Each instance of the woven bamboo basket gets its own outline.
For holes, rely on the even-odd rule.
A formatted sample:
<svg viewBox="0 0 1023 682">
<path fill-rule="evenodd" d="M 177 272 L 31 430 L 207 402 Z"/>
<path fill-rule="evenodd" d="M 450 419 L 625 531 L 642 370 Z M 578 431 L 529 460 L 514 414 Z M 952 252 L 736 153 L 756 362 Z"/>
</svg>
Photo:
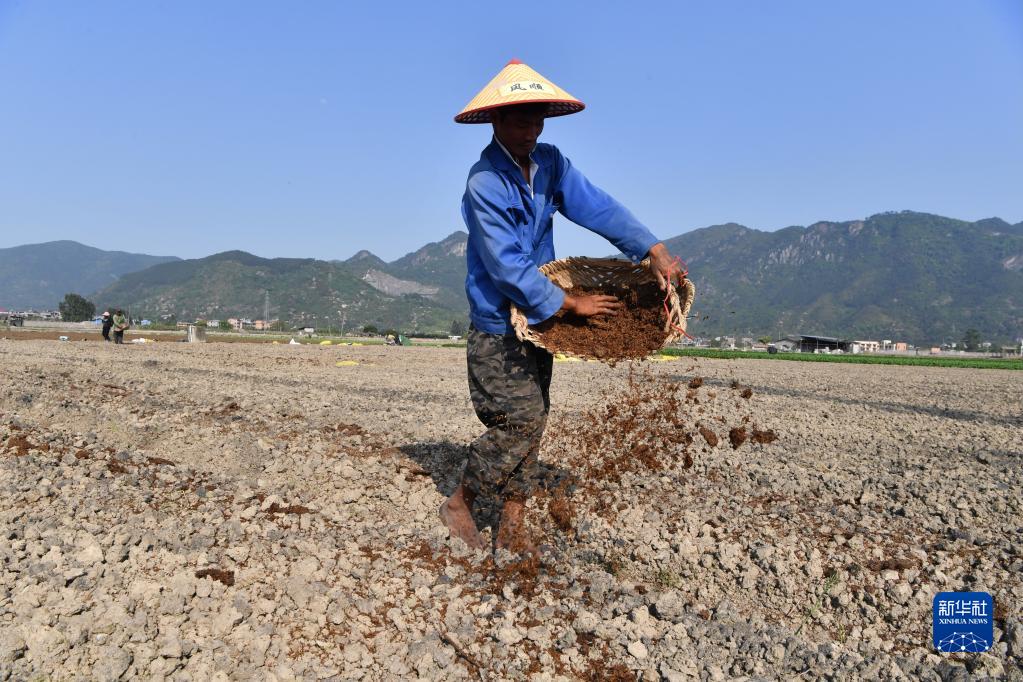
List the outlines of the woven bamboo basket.
<svg viewBox="0 0 1023 682">
<path fill-rule="evenodd" d="M 538 269 L 559 288 L 584 287 L 603 290 L 656 282 L 656 278 L 649 268 L 649 261 L 645 260 L 637 264 L 623 260 L 580 257 L 570 257 L 549 262 Z M 665 321 L 663 347 L 681 338 L 686 330 L 688 315 L 695 296 L 695 286 L 686 278 L 680 287 L 669 286 L 668 301 L 668 317 Z M 571 356 L 596 359 L 558 349 L 551 349 L 544 345 L 542 334 L 529 327 L 525 314 L 512 303 L 510 309 L 511 321 L 517 337 L 534 345 Z"/>
</svg>

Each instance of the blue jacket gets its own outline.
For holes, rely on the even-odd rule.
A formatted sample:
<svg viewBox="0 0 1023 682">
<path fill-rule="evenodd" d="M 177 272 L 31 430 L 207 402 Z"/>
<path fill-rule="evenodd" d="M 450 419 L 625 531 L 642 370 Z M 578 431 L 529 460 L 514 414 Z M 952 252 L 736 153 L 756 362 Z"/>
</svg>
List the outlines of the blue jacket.
<svg viewBox="0 0 1023 682">
<path fill-rule="evenodd" d="M 604 237 L 635 262 L 641 260 L 658 240 L 631 212 L 610 196 L 590 183 L 554 145 L 538 144 L 530 156 L 538 168 L 534 176 L 532 193 L 520 170 L 495 140 L 483 150 L 480 159 L 470 170 L 462 203 L 462 215 L 468 230 L 466 293 L 469 301 L 471 322 L 480 331 L 499 334 L 511 333 L 509 302 L 514 301 L 532 325 L 552 316 L 563 305 L 564 293 L 539 272 L 538 267 L 555 259 L 552 225 L 554 212 L 558 211 L 568 219 Z"/>
</svg>

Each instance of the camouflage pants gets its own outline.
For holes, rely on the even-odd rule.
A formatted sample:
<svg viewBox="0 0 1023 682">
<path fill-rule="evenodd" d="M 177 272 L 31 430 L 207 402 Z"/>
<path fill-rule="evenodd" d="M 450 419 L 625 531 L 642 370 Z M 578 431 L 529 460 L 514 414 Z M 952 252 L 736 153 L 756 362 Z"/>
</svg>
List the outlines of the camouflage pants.
<svg viewBox="0 0 1023 682">
<path fill-rule="evenodd" d="M 538 453 L 549 410 L 549 391 L 554 360 L 549 352 L 518 340 L 514 334 L 505 335 L 484 333 L 471 327 L 467 340 L 467 360 L 470 395 L 477 415 L 488 430 L 470 445 L 468 461 L 462 482 L 469 491 L 496 499 L 514 499 L 523 500 L 529 496 L 539 481 Z"/>
</svg>

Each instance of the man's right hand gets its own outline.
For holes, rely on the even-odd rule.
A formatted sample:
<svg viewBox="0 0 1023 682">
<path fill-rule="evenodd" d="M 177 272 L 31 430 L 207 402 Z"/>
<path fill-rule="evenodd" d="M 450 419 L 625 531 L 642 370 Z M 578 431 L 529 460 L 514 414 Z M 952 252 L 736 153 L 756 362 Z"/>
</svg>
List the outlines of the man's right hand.
<svg viewBox="0 0 1023 682">
<path fill-rule="evenodd" d="M 616 297 L 609 295 L 599 295 L 574 296 L 566 294 L 562 309 L 573 314 L 583 317 L 589 317 L 606 314 L 613 314 L 623 309 L 623 305 Z"/>
</svg>

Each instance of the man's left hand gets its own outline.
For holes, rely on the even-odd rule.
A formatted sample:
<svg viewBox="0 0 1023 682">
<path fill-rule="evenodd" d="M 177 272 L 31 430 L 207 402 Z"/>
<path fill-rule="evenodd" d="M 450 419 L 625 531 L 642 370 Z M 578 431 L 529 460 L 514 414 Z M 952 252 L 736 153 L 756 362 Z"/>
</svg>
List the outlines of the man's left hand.
<svg viewBox="0 0 1023 682">
<path fill-rule="evenodd" d="M 661 289 L 666 291 L 669 281 L 680 285 L 684 279 L 686 274 L 681 262 L 678 258 L 672 256 L 663 243 L 657 243 L 652 247 L 647 255 L 650 269 L 657 279 Z"/>
</svg>

